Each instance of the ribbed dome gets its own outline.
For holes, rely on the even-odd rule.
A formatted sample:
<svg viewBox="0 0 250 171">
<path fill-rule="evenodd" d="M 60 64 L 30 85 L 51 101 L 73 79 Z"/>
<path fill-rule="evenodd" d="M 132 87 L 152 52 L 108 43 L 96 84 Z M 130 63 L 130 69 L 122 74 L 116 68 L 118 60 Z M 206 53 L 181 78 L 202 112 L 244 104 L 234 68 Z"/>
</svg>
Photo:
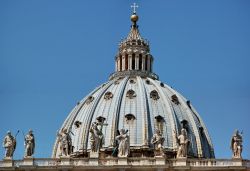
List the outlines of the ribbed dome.
<svg viewBox="0 0 250 171">
<path fill-rule="evenodd" d="M 213 148 L 211 141 L 206 128 L 202 120 L 194 108 L 183 96 L 162 82 L 148 78 L 138 77 L 126 77 L 118 79 L 114 79 L 98 87 L 86 97 L 74 108 L 65 121 L 62 127 L 72 131 L 73 134 L 72 139 L 75 153 L 81 153 L 89 149 L 90 149 L 89 138 L 89 130 L 91 123 L 95 122 L 99 116 L 106 118 L 105 122 L 107 125 L 103 127 L 103 132 L 105 137 L 104 148 L 113 148 L 115 142 L 115 138 L 117 130 L 124 128 L 129 130 L 130 142 L 131 149 L 145 148 L 152 147 L 150 140 L 153 135 L 155 129 L 160 129 L 165 138 L 164 147 L 170 151 L 174 151 L 176 147 L 176 143 L 173 131 L 179 132 L 185 123 L 188 131 L 188 136 L 191 142 L 189 151 L 189 155 L 195 157 L 201 157 L 210 158 L 214 157 Z M 56 141 L 53 153 L 53 157 L 58 156 L 58 142 Z"/>
<path fill-rule="evenodd" d="M 214 158 L 213 146 L 207 130 L 201 118 L 192 105 L 179 93 L 167 85 L 159 81 L 157 75 L 152 72 L 152 68 L 153 58 L 149 50 L 149 44 L 142 39 L 135 21 L 131 27 L 128 38 L 121 42 L 118 53 L 116 57 L 116 72 L 110 76 L 110 80 L 97 88 L 79 102 L 66 119 L 61 128 L 61 130 L 66 128 L 71 134 L 73 149 L 72 155 L 76 157 L 87 156 L 90 149 L 90 125 L 98 120 L 104 120 L 104 124 L 102 128 L 102 132 L 104 136 L 104 143 L 100 150 L 103 154 L 108 155 L 116 145 L 117 130 L 123 128 L 128 131 L 130 139 L 130 156 L 137 157 L 152 156 L 153 147 L 150 141 L 157 128 L 165 139 L 164 144 L 164 150 L 168 157 L 174 157 L 176 153 L 177 145 L 175 133 L 180 134 L 181 128 L 186 128 L 188 137 L 190 141 L 188 152 L 188 157 Z M 59 141 L 57 137 L 54 147 L 52 156 L 57 158 L 60 154 Z"/>
</svg>

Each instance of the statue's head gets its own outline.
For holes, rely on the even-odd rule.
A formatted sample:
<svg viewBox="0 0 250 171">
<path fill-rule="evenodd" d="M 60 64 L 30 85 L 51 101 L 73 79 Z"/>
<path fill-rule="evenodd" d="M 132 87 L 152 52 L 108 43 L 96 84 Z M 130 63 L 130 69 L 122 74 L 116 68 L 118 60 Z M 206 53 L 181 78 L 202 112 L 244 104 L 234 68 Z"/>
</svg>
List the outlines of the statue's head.
<svg viewBox="0 0 250 171">
<path fill-rule="evenodd" d="M 234 131 L 234 135 L 237 135 L 235 136 L 239 135 L 239 131 L 237 129 Z"/>
<path fill-rule="evenodd" d="M 30 135 L 34 132 L 30 129 L 28 133 L 29 133 Z"/>
<path fill-rule="evenodd" d="M 185 136 L 187 135 L 186 129 L 182 128 L 181 130 L 181 134 Z"/>
<path fill-rule="evenodd" d="M 97 124 L 98 123 L 94 122 L 93 121 L 92 126 L 94 129 L 97 129 Z"/>
<path fill-rule="evenodd" d="M 125 129 L 120 129 L 120 134 L 125 134 Z"/>
<path fill-rule="evenodd" d="M 160 133 L 161 133 L 159 129 L 157 129 L 155 130 L 156 134 L 160 135 Z"/>
<path fill-rule="evenodd" d="M 63 128 L 62 132 L 65 133 L 67 133 L 67 128 Z"/>
<path fill-rule="evenodd" d="M 7 131 L 7 135 L 11 135 L 11 131 Z"/>
</svg>

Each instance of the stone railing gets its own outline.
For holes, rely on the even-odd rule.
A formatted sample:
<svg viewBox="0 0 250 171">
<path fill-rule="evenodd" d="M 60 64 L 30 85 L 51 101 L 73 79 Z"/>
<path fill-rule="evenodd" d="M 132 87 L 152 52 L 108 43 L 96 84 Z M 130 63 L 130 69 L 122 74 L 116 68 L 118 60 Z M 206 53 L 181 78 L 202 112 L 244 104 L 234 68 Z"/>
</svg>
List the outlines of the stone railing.
<svg viewBox="0 0 250 171">
<path fill-rule="evenodd" d="M 231 169 L 235 169 L 250 170 L 250 160 L 232 159 L 184 159 L 186 158 L 180 159 L 166 159 L 161 157 L 155 158 L 109 158 L 105 159 L 91 158 L 81 158 L 77 159 L 65 157 L 61 158 L 26 158 L 22 160 L 17 160 L 5 159 L 0 162 L 0 170 L 8 170 L 12 168 L 18 169 L 22 170 L 26 168 L 49 168 L 54 170 L 58 170 L 58 168 L 80 168 L 84 169 L 86 167 L 90 168 L 93 167 L 102 167 L 127 168 L 125 167 L 134 168 L 142 168 L 146 167 L 155 168 L 161 167 L 162 168 L 168 168 L 177 169 L 181 167 L 188 168 L 196 168 L 200 170 L 205 169 L 226 169 L 224 168 Z"/>
</svg>

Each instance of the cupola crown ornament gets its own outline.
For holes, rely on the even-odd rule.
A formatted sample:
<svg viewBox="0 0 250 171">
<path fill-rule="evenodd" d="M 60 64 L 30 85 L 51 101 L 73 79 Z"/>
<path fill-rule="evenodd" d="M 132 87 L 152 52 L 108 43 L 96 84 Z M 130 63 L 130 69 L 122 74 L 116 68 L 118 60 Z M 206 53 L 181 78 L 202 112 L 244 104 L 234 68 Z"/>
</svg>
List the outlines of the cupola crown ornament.
<svg viewBox="0 0 250 171">
<path fill-rule="evenodd" d="M 150 53 L 150 49 L 149 42 L 145 39 L 141 37 L 138 27 L 137 23 L 139 19 L 139 17 L 135 9 L 139 7 L 135 2 L 131 7 L 133 10 L 132 14 L 130 18 L 132 22 L 131 28 L 129 33 L 127 37 L 120 42 L 118 52 L 115 58 L 115 73 L 114 73 L 110 76 L 110 80 L 111 79 L 118 77 L 129 76 L 138 76 L 149 77 L 154 79 L 158 79 L 157 75 L 153 73 L 153 61 L 154 61 L 153 57 Z"/>
</svg>

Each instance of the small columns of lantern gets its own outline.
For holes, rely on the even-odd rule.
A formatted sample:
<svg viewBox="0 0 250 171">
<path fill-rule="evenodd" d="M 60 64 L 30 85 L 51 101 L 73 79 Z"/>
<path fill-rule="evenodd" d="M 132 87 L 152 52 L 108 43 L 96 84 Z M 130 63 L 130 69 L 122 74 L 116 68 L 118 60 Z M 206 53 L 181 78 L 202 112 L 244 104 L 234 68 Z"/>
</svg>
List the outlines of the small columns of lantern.
<svg viewBox="0 0 250 171">
<path fill-rule="evenodd" d="M 143 71 L 152 72 L 152 68 L 153 60 L 152 56 L 148 53 L 125 53 L 121 54 L 118 54 L 118 56 L 116 58 L 115 64 L 116 72 L 126 71 L 130 71 L 134 70 L 139 71 Z"/>
</svg>

